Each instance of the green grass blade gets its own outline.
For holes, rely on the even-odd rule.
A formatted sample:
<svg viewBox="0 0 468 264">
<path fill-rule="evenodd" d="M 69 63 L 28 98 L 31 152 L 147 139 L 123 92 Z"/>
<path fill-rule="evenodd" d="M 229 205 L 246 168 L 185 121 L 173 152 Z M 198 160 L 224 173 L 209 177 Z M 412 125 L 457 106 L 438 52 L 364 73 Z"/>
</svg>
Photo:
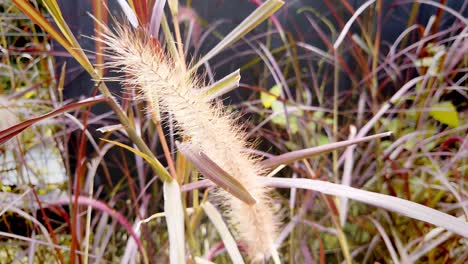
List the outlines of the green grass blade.
<svg viewBox="0 0 468 264">
<path fill-rule="evenodd" d="M 280 0 L 269 0 L 260 6 L 245 19 L 235 28 L 221 41 L 203 57 L 199 60 L 197 64 L 192 68 L 195 69 L 218 54 L 222 50 L 233 43 L 237 41 L 261 23 L 269 17 L 281 7 L 285 3 Z"/>
<path fill-rule="evenodd" d="M 13 0 L 13 3 L 24 13 L 28 16 L 38 25 L 46 31 L 53 38 L 58 42 L 90 73 L 94 73 L 94 69 L 92 65 L 79 46 L 77 48 L 76 44 L 69 42 L 70 36 L 66 37 L 56 30 L 41 13 L 34 8 L 28 1 L 24 0 Z"/>
<path fill-rule="evenodd" d="M 103 139 L 101 137 L 101 140 L 118 146 L 130 151 L 135 154 L 141 157 L 148 162 L 151 166 L 158 174 L 164 181 L 172 181 L 172 179 L 168 172 L 158 160 L 154 159 L 142 152 L 131 147 L 116 141 L 109 140 Z"/>
<path fill-rule="evenodd" d="M 68 41 L 70 43 L 74 46 L 78 43 L 68 26 L 65 22 L 63 16 L 57 3 L 56 0 L 43 0 L 43 2 L 46 8 L 53 18 L 61 32 Z"/>
<path fill-rule="evenodd" d="M 234 72 L 226 76 L 211 86 L 207 87 L 206 89 L 202 91 L 206 96 L 208 100 L 212 100 L 229 92 L 238 87 L 240 79 L 241 79 L 240 71 L 239 69 Z"/>
</svg>

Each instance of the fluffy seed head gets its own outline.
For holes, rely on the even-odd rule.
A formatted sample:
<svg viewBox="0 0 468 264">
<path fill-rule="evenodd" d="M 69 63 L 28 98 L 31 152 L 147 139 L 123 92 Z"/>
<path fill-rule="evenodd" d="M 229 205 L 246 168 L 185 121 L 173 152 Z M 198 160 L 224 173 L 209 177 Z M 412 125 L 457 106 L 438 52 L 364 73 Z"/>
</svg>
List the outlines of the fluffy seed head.
<svg viewBox="0 0 468 264">
<path fill-rule="evenodd" d="M 261 260 L 270 255 L 274 247 L 273 243 L 277 233 L 278 220 L 275 216 L 265 186 L 255 177 L 263 175 L 264 171 L 253 156 L 242 151 L 247 145 L 245 136 L 231 115 L 225 113 L 220 105 L 207 102 L 204 94 L 200 92 L 200 81 L 193 75 L 188 73 L 183 66 L 177 63 L 178 60 L 165 53 L 161 47 L 143 30 L 135 31 L 124 25 L 116 27 L 116 33 L 107 30 L 100 40 L 108 46 L 108 57 L 112 60 L 106 65 L 124 73 L 127 77 L 124 81 L 127 86 L 137 87 L 141 92 L 141 97 L 152 105 L 159 105 L 161 110 L 174 116 L 180 133 L 226 171 L 238 179 L 249 191 L 258 202 L 251 207 L 223 190 L 218 190 L 216 197 L 225 209 L 225 215 L 236 231 L 237 237 L 247 245 L 250 260 Z"/>
</svg>

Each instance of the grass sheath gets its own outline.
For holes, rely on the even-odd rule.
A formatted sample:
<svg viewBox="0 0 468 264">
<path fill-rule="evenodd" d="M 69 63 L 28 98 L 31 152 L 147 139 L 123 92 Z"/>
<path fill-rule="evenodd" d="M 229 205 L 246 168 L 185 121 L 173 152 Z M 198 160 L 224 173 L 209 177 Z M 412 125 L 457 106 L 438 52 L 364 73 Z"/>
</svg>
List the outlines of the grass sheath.
<svg viewBox="0 0 468 264">
<path fill-rule="evenodd" d="M 149 102 L 157 102 L 162 112 L 174 116 L 179 133 L 218 165 L 236 178 L 250 192 L 257 202 L 253 205 L 248 205 L 226 192 L 221 190 L 217 191 L 216 197 L 226 210 L 225 214 L 236 231 L 238 239 L 247 245 L 248 255 L 252 261 L 262 260 L 274 252 L 274 240 L 277 234 L 278 220 L 270 205 L 270 200 L 267 194 L 268 190 L 262 182 L 256 176 L 264 175 L 265 171 L 255 157 L 242 151 L 248 144 L 243 133 L 232 115 L 225 113 L 220 105 L 208 101 L 205 94 L 199 91 L 203 86 L 201 80 L 186 70 L 186 66 L 181 64 L 180 60 L 172 56 L 159 47 L 155 45 L 149 33 L 143 29 L 135 30 L 124 24 L 116 26 L 115 33 L 108 28 L 100 39 L 107 47 L 107 56 L 111 59 L 107 66 L 121 72 L 125 72 L 128 78 L 121 81 L 128 87 L 136 87 L 140 92 L 139 99 Z M 151 114 L 158 109 L 151 109 L 151 105 L 156 105 L 151 103 L 148 110 Z"/>
</svg>

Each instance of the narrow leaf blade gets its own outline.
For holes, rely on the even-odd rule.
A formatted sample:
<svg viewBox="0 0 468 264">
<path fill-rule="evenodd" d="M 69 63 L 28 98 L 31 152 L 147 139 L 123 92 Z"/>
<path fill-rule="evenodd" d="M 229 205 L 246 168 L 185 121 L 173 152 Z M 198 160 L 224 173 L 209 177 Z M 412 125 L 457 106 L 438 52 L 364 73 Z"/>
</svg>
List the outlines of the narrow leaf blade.
<svg viewBox="0 0 468 264">
<path fill-rule="evenodd" d="M 0 131 L 0 144 L 4 143 L 13 137 L 17 135 L 32 125 L 40 121 L 51 118 L 63 113 L 76 109 L 80 107 L 91 105 L 97 103 L 106 101 L 107 99 L 102 96 L 98 96 L 93 98 L 84 100 L 76 103 L 69 104 L 46 114 L 38 117 L 29 119 L 4 130 Z"/>
<path fill-rule="evenodd" d="M 170 264 L 171 263 L 175 264 L 180 263 L 186 263 L 185 258 L 185 238 L 184 215 L 181 198 L 181 194 L 179 186 L 177 181 L 173 181 L 169 182 L 165 181 L 163 186 L 164 196 L 164 208 L 169 237 Z"/>
<path fill-rule="evenodd" d="M 240 68 L 234 72 L 226 76 L 211 86 L 202 91 L 205 95 L 206 96 L 208 101 L 212 100 L 227 93 L 231 91 L 239 86 L 239 82 L 241 78 L 240 72 Z"/>
<path fill-rule="evenodd" d="M 26 0 L 13 0 L 13 2 L 20 10 L 34 21 L 38 25 L 42 28 L 53 38 L 67 50 L 91 75 L 95 75 L 94 69 L 92 65 L 81 49 L 79 47 L 73 46 L 76 44 L 71 43 L 47 21 L 47 19 L 38 11 Z"/>
<path fill-rule="evenodd" d="M 141 157 L 147 161 L 159 175 L 160 176 L 164 179 L 172 179 L 170 175 L 160 162 L 157 160 L 152 158 L 144 153 L 129 146 L 116 141 L 104 139 L 101 138 L 101 140 L 118 146 L 130 151 L 135 154 Z"/>
<path fill-rule="evenodd" d="M 223 220 L 221 215 L 212 204 L 207 201 L 201 205 L 204 210 L 206 214 L 213 224 L 217 230 L 232 261 L 232 263 L 244 263 L 243 259 L 240 253 L 236 242 L 229 231 L 228 227 Z"/>
<path fill-rule="evenodd" d="M 271 187 L 282 188 L 295 188 L 312 190 L 331 195 L 346 197 L 404 215 L 408 217 L 423 221 L 441 227 L 465 237 L 468 237 L 468 223 L 455 217 L 423 205 L 411 201 L 388 195 L 367 191 L 339 184 L 318 180 L 304 179 L 272 178 L 258 177 L 260 181 Z"/>
<path fill-rule="evenodd" d="M 280 8 L 284 3 L 283 1 L 279 0 L 268 0 L 260 6 L 246 18 L 221 41 L 209 52 L 194 66 L 194 70 L 195 69 L 216 55 L 222 50 L 228 46 L 235 42 L 241 38 L 265 20 Z"/>
<path fill-rule="evenodd" d="M 176 144 L 178 148 L 197 168 L 204 176 L 208 178 L 220 187 L 234 196 L 238 198 L 251 206 L 257 202 L 254 198 L 243 185 L 227 172 L 220 167 L 212 160 L 202 152 L 197 147 L 187 143 L 181 143 L 177 142 Z"/>
<path fill-rule="evenodd" d="M 267 168 L 269 168 L 284 164 L 284 165 L 292 163 L 296 161 L 312 157 L 318 155 L 326 153 L 337 149 L 364 142 L 372 140 L 378 138 L 390 136 L 392 132 L 387 132 L 374 135 L 351 140 L 341 141 L 320 146 L 311 148 L 294 151 L 273 157 L 268 159 L 261 162 L 261 165 Z"/>
<path fill-rule="evenodd" d="M 126 0 L 118 0 L 118 2 L 123 11 L 126 16 L 126 17 L 130 23 L 134 28 L 138 28 L 139 24 L 137 16 L 134 11 L 130 6 Z"/>
</svg>

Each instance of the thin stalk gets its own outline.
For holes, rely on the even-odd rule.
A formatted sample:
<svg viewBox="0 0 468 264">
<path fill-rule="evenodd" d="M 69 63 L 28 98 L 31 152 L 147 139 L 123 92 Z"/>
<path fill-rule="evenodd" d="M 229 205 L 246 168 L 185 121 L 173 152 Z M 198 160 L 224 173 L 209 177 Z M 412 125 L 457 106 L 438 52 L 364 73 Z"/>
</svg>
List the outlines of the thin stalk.
<svg viewBox="0 0 468 264">
<path fill-rule="evenodd" d="M 334 142 L 338 142 L 338 103 L 339 81 L 339 72 L 338 55 L 338 50 L 335 50 L 334 53 L 335 66 L 334 69 L 333 102 L 333 132 Z M 333 163 L 333 173 L 335 177 L 335 182 L 337 183 L 339 182 L 338 175 L 338 154 L 337 150 L 332 151 Z"/>
<path fill-rule="evenodd" d="M 178 5 L 177 1 L 169 1 L 169 6 L 173 19 L 173 23 L 175 34 L 177 45 L 178 54 L 180 66 L 183 66 L 184 70 L 186 68 L 185 65 L 185 59 L 182 39 L 181 36 L 179 21 L 178 16 Z"/>
<path fill-rule="evenodd" d="M 338 240 L 340 244 L 346 263 L 351 264 L 352 264 L 352 259 L 350 253 L 349 248 L 346 237 L 341 226 L 335 210 L 336 206 L 331 204 L 333 202 L 333 198 L 330 196 L 321 193 L 322 198 L 330 211 L 331 218 L 334 225 L 337 231 Z"/>
<path fill-rule="evenodd" d="M 339 78 L 339 66 L 338 61 L 339 51 L 339 47 L 334 50 L 334 58 L 335 62 L 334 73 L 334 78 L 333 115 L 333 133 L 334 141 L 337 142 L 338 140 L 338 108 Z M 332 220 L 337 230 L 338 238 L 345 259 L 348 264 L 352 264 L 351 257 L 349 251 L 349 247 L 347 242 L 346 237 L 341 227 L 337 214 L 333 211 L 328 199 L 329 197 L 321 193 L 327 206 L 331 211 Z M 335 177 L 335 182 L 338 183 L 339 182 L 338 173 L 338 151 L 334 150 L 332 154 L 333 162 L 333 173 Z M 332 199 L 329 200 L 333 201 Z"/>
<path fill-rule="evenodd" d="M 372 67 L 372 72 L 376 74 L 373 75 L 372 82 L 372 90 L 371 88 L 372 94 L 373 106 L 377 105 L 377 90 L 378 84 L 377 67 L 379 56 L 380 51 L 381 31 L 381 25 L 382 19 L 381 15 L 382 7 L 382 2 L 381 0 L 377 0 L 376 5 L 377 27 L 373 46 L 374 46 L 373 52 Z"/>
<path fill-rule="evenodd" d="M 154 125 L 156 125 L 158 135 L 160 138 L 160 142 L 163 149 L 164 154 L 168 164 L 169 170 L 173 179 L 177 179 L 177 174 L 174 165 L 174 163 L 171 156 L 164 133 L 162 129 L 161 122 L 158 122 Z"/>
</svg>

